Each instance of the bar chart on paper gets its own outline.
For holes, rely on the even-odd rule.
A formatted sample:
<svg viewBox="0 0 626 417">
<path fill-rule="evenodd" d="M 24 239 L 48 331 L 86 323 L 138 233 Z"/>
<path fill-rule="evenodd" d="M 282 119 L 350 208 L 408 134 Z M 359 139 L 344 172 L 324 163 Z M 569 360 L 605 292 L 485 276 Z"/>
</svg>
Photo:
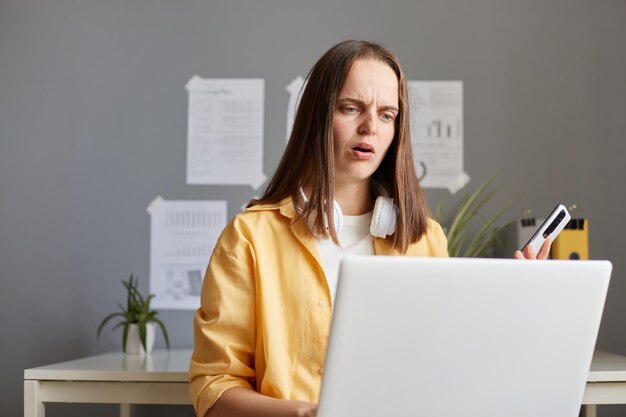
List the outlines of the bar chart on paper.
<svg viewBox="0 0 626 417">
<path fill-rule="evenodd" d="M 461 120 L 453 117 L 449 117 L 447 118 L 442 118 L 434 119 L 421 123 L 417 123 L 417 129 L 416 136 L 430 140 L 436 140 L 457 139 L 461 138 Z"/>
<path fill-rule="evenodd" d="M 215 244 L 226 222 L 226 201 L 167 201 L 157 198 L 150 206 L 148 210 L 151 215 L 150 282 L 150 290 L 155 296 L 153 304 L 154 308 L 179 309 L 196 309 L 199 305 L 199 298 L 205 270 Z"/>
<path fill-rule="evenodd" d="M 408 83 L 411 100 L 411 116 L 410 123 L 412 149 L 414 154 L 416 171 L 424 188 L 447 188 L 454 193 L 464 186 L 469 180 L 463 169 L 463 96 L 462 83 L 458 81 L 411 81 Z"/>
</svg>

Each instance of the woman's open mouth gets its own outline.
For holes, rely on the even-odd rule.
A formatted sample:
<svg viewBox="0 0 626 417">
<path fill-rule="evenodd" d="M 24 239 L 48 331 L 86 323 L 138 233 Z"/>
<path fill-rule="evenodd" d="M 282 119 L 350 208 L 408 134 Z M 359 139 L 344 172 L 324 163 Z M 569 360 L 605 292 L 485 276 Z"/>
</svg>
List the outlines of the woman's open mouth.
<svg viewBox="0 0 626 417">
<path fill-rule="evenodd" d="M 360 160 L 368 160 L 374 157 L 374 149 L 371 145 L 363 143 L 359 143 L 351 149 L 351 151 L 354 157 Z"/>
</svg>

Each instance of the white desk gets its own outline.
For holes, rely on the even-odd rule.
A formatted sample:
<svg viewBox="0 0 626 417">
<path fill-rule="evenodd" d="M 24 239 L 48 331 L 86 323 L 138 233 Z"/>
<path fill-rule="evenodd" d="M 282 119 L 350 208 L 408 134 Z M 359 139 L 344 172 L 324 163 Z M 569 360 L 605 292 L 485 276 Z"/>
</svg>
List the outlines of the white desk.
<svg viewBox="0 0 626 417">
<path fill-rule="evenodd" d="M 121 404 L 121 416 L 130 415 L 130 404 L 190 404 L 188 393 L 188 368 L 191 350 L 174 350 L 170 351 L 155 351 L 149 356 L 143 357 L 126 355 L 120 352 L 106 354 L 24 370 L 24 417 L 44 417 L 45 412 L 44 403 L 48 402 L 105 403 Z M 596 417 L 596 404 L 626 404 L 626 357 L 598 351 L 594 355 L 583 400 L 585 416 Z"/>
<path fill-rule="evenodd" d="M 596 417 L 596 405 L 605 404 L 626 404 L 626 357 L 605 352 L 600 351 L 596 351 L 593 358 L 582 403 L 585 417 Z"/>
<path fill-rule="evenodd" d="M 80 403 L 109 403 L 120 404 L 120 415 L 126 417 L 130 415 L 130 404 L 191 404 L 188 392 L 188 372 L 191 350 L 155 350 L 148 356 L 133 356 L 118 352 L 95 356 L 24 370 L 24 417 L 44 417 L 45 412 L 44 402 Z"/>
</svg>

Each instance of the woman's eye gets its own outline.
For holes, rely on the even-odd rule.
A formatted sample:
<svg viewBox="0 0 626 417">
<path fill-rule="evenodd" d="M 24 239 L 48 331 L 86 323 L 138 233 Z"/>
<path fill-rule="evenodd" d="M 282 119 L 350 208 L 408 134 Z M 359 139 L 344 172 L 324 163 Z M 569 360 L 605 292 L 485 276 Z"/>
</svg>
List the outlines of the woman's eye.
<svg viewBox="0 0 626 417">
<path fill-rule="evenodd" d="M 392 121 L 394 120 L 394 116 L 391 114 L 385 113 L 381 116 L 384 121 Z"/>
<path fill-rule="evenodd" d="M 348 114 L 356 113 L 358 109 L 356 107 L 348 106 L 350 107 L 345 107 L 344 110 L 345 113 L 350 113 Z"/>
</svg>

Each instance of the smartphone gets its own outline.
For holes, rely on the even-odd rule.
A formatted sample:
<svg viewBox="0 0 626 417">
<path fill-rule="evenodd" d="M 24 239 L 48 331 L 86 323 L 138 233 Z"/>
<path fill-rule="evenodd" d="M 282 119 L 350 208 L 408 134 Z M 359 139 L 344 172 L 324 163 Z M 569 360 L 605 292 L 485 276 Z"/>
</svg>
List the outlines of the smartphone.
<svg viewBox="0 0 626 417">
<path fill-rule="evenodd" d="M 541 225 L 522 249 L 522 253 L 530 245 L 536 255 L 541 248 L 544 242 L 548 237 L 554 240 L 557 236 L 569 222 L 571 220 L 571 216 L 565 206 L 560 203 L 550 214 L 547 218 Z"/>
</svg>

